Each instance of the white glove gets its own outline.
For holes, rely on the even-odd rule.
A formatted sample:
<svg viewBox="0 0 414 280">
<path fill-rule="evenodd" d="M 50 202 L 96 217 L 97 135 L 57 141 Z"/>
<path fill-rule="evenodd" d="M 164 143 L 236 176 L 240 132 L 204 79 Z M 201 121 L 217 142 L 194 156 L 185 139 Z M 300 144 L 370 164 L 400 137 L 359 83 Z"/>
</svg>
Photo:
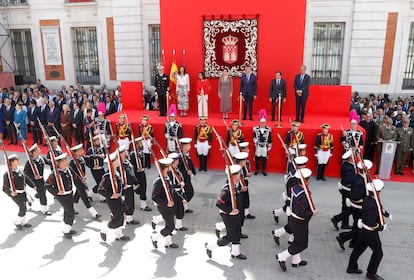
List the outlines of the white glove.
<svg viewBox="0 0 414 280">
<path fill-rule="evenodd" d="M 347 207 L 351 207 L 351 202 L 349 198 L 346 198 L 346 205 Z"/>
<path fill-rule="evenodd" d="M 286 202 L 288 199 L 288 198 L 285 192 L 283 192 L 282 195 L 283 200 Z"/>
<path fill-rule="evenodd" d="M 197 148 L 197 144 L 194 144 L 194 148 Z"/>
<path fill-rule="evenodd" d="M 392 221 L 393 221 L 393 216 L 390 214 L 388 218 Z"/>
<path fill-rule="evenodd" d="M 342 185 L 339 181 L 338 183 L 338 189 L 341 190 L 342 190 Z"/>
<path fill-rule="evenodd" d="M 387 228 L 387 224 L 384 224 L 383 226 L 383 230 L 384 232 Z"/>
<path fill-rule="evenodd" d="M 286 214 L 287 216 L 291 216 L 292 212 L 290 207 L 288 206 L 286 209 Z"/>
<path fill-rule="evenodd" d="M 358 219 L 358 220 L 357 224 L 358 228 L 362 229 L 363 227 L 362 219 Z"/>
</svg>

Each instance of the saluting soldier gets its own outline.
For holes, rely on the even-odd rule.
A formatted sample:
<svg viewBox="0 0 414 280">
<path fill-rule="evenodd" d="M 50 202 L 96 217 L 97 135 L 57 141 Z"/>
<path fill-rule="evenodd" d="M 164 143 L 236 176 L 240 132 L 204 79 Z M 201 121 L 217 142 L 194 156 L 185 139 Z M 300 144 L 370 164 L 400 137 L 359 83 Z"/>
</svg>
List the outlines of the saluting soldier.
<svg viewBox="0 0 414 280">
<path fill-rule="evenodd" d="M 240 124 L 239 120 L 234 119 L 231 123 L 232 127 L 228 129 L 227 134 L 226 140 L 226 144 L 231 155 L 234 157 L 234 155 L 240 151 L 239 148 L 239 143 L 244 142 L 244 136 L 243 131 L 239 128 Z"/>
<path fill-rule="evenodd" d="M 322 123 L 321 127 L 323 131 L 317 135 L 314 148 L 317 153 L 316 155 L 318 163 L 317 170 L 317 180 L 321 180 L 326 181 L 325 176 L 325 172 L 326 166 L 331 156 L 331 152 L 334 147 L 334 137 L 329 131 L 330 126 L 326 123 Z"/>
<path fill-rule="evenodd" d="M 162 66 L 158 66 L 158 72 L 155 76 L 154 87 L 155 85 L 156 91 L 155 93 L 158 100 L 160 111 L 160 115 L 158 116 L 166 116 L 167 112 L 167 98 L 169 98 L 168 94 L 169 90 L 169 79 L 168 75 L 164 74 L 164 67 Z"/>
<path fill-rule="evenodd" d="M 8 164 L 10 168 L 4 173 L 3 178 L 3 190 L 7 195 L 11 197 L 14 202 L 18 205 L 19 211 L 17 217 L 15 221 L 15 225 L 19 231 L 26 227 L 31 227 L 31 224 L 27 223 L 26 218 L 27 207 L 26 206 L 27 198 L 25 188 L 26 183 L 24 171 L 19 167 L 19 157 L 15 154 L 13 154 L 8 157 Z M 8 176 L 10 171 L 11 177 Z"/>
<path fill-rule="evenodd" d="M 32 159 L 30 160 L 34 163 L 33 169 L 29 160 L 25 163 L 24 172 L 30 179 L 34 183 L 34 187 L 37 193 L 37 197 L 39 198 L 41 207 L 41 212 L 45 215 L 51 215 L 48 208 L 47 201 L 45 184 L 44 177 L 43 179 L 45 160 L 40 156 L 41 151 L 36 142 L 34 145 L 29 148 L 29 152 Z"/>
<path fill-rule="evenodd" d="M 194 140 L 196 143 L 196 148 L 198 156 L 199 162 L 199 171 L 203 171 L 203 170 L 207 172 L 207 166 L 209 149 L 211 148 L 212 136 L 212 131 L 211 127 L 207 123 L 207 117 L 203 116 L 201 116 L 200 118 L 199 116 L 200 123 L 196 125 L 194 135 Z"/>
<path fill-rule="evenodd" d="M 185 185 L 184 187 L 185 193 L 185 198 L 187 202 L 183 205 L 186 213 L 191 213 L 194 211 L 188 208 L 188 204 L 191 200 L 194 195 L 194 188 L 191 181 L 191 176 L 196 175 L 196 171 L 189 152 L 191 148 L 191 144 L 192 138 L 187 137 L 185 138 L 181 138 L 179 141 L 182 147 L 182 154 L 179 154 L 180 156 L 178 168 L 183 176 Z"/>
<path fill-rule="evenodd" d="M 255 154 L 256 168 L 254 174 L 256 176 L 259 172 L 261 162 L 262 168 L 262 174 L 267 177 L 266 166 L 268 154 L 271 149 L 272 145 L 272 132 L 270 127 L 266 126 L 266 120 L 263 116 L 260 120 L 260 125 L 253 128 L 253 140 L 255 144 Z"/>
<path fill-rule="evenodd" d="M 101 146 L 101 141 L 103 141 L 104 135 L 102 134 L 98 134 L 93 137 L 93 146 L 88 148 L 86 154 L 85 161 L 86 159 L 86 164 L 90 169 L 96 184 L 93 188 L 93 192 L 96 193 L 98 192 L 98 186 L 104 175 L 105 174 L 104 163 L 105 154 L 104 147 Z M 103 196 L 100 200 L 101 201 L 105 200 Z"/>
<path fill-rule="evenodd" d="M 143 166 L 148 169 L 152 168 L 151 167 L 151 160 L 152 140 L 154 137 L 154 132 L 153 127 L 152 125 L 148 123 L 150 117 L 147 115 L 143 115 L 141 118 L 141 124 L 138 125 L 138 136 L 142 138 L 141 139 L 143 146 L 143 156 L 144 154 Z"/>
<path fill-rule="evenodd" d="M 363 134 L 363 132 L 357 129 L 357 126 L 358 122 L 354 119 L 353 118 L 350 122 L 350 129 L 343 131 L 343 134 L 341 138 L 341 142 L 344 147 L 344 150 L 347 151 L 352 148 L 355 152 L 355 150 L 361 151 L 364 145 Z"/>
<path fill-rule="evenodd" d="M 169 115 L 169 119 L 170 120 L 165 123 L 165 137 L 167 141 L 167 151 L 168 153 L 177 152 L 176 144 L 176 140 L 174 139 L 178 138 L 179 139 L 183 137 L 182 127 L 180 123 L 176 121 L 176 115 L 177 113 L 174 106 L 171 106 L 170 109 Z"/>
<path fill-rule="evenodd" d="M 124 114 L 120 114 L 118 123 L 116 125 L 116 134 L 118 138 L 118 145 L 119 147 L 124 146 L 126 146 L 129 151 L 129 147 L 131 134 L 129 123 L 126 122 Z"/>
<path fill-rule="evenodd" d="M 376 167 L 375 174 L 379 174 L 379 169 L 381 160 L 382 152 L 382 146 L 384 141 L 391 141 L 389 140 L 395 141 L 397 138 L 397 131 L 396 127 L 392 124 L 393 122 L 391 118 L 387 116 L 385 116 L 383 120 L 383 124 L 378 127 L 376 139 L 377 139 L 377 144 L 376 146 L 377 150 L 377 154 Z"/>
<path fill-rule="evenodd" d="M 394 174 L 404 175 L 403 171 L 406 161 L 409 156 L 410 152 L 412 152 L 414 148 L 414 135 L 413 128 L 409 127 L 410 121 L 407 117 L 403 121 L 403 127 L 397 129 L 397 139 L 400 143 L 398 145 L 396 155 L 396 164 Z"/>
</svg>

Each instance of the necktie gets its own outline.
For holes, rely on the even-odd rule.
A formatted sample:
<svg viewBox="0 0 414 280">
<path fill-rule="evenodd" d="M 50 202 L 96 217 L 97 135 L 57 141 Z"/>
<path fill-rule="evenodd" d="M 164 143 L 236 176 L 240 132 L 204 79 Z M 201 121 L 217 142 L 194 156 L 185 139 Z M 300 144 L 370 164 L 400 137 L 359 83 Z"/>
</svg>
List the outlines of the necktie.
<svg viewBox="0 0 414 280">
<path fill-rule="evenodd" d="M 250 78 L 250 74 L 247 74 L 247 82 L 249 82 Z"/>
<path fill-rule="evenodd" d="M 407 134 L 407 130 L 408 129 L 404 128 L 404 133 Z"/>
<path fill-rule="evenodd" d="M 277 83 L 278 87 L 280 85 L 280 81 L 281 80 L 277 79 Z"/>
<path fill-rule="evenodd" d="M 300 77 L 300 81 L 303 82 L 304 75 L 301 75 Z"/>
</svg>

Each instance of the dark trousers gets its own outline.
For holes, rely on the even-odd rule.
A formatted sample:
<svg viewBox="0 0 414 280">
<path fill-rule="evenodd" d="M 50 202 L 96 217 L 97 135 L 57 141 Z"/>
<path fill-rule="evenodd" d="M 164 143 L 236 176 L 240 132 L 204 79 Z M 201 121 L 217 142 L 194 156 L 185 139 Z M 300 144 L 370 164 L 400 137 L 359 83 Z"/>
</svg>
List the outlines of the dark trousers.
<svg viewBox="0 0 414 280">
<path fill-rule="evenodd" d="M 13 201 L 17 204 L 19 208 L 18 215 L 20 217 L 24 217 L 26 214 L 27 209 L 26 204 L 27 199 L 26 197 L 26 193 L 19 193 L 15 196 L 11 196 Z"/>
<path fill-rule="evenodd" d="M 96 184 L 95 188 L 97 188 L 99 185 L 105 173 L 105 169 L 103 168 L 99 169 L 91 169 L 91 172 L 94 178 Z"/>
<path fill-rule="evenodd" d="M 346 226 L 349 225 L 349 216 L 352 215 L 352 208 L 348 207 L 346 204 L 346 198 L 350 195 L 343 190 L 341 190 L 342 202 L 341 211 L 342 212 L 337 215 L 336 215 L 332 218 L 337 222 L 342 222 L 342 226 Z"/>
<path fill-rule="evenodd" d="M 244 117 L 242 118 L 246 119 L 247 111 L 249 111 L 249 119 L 252 120 L 252 114 L 253 104 L 254 96 L 252 95 L 247 94 L 243 96 L 245 100 L 244 105 Z"/>
<path fill-rule="evenodd" d="M 71 130 L 67 131 L 69 130 L 64 130 L 63 132 L 62 130 L 62 135 L 63 137 L 70 147 L 72 147 L 72 132 Z"/>
<path fill-rule="evenodd" d="M 167 115 L 167 98 L 165 93 L 158 95 L 158 101 L 159 105 L 160 115 L 165 116 Z"/>
<path fill-rule="evenodd" d="M 149 169 L 151 168 L 151 154 L 147 153 L 144 153 L 144 162 L 143 167 Z"/>
<path fill-rule="evenodd" d="M 194 190 L 193 186 L 191 182 L 191 175 L 189 175 L 184 177 L 185 187 L 184 185 L 185 194 L 185 198 L 187 202 L 190 202 L 192 198 L 194 195 Z"/>
<path fill-rule="evenodd" d="M 265 157 L 255 157 L 256 165 L 256 171 L 259 171 L 260 167 L 260 163 L 262 166 L 262 171 L 265 172 L 266 170 L 267 158 Z"/>
<path fill-rule="evenodd" d="M 278 107 L 279 102 L 276 102 L 276 99 L 272 99 L 272 112 L 271 110 L 272 117 L 272 121 L 276 120 L 275 119 L 275 113 Z M 280 121 L 282 121 L 282 113 L 283 103 L 283 99 L 281 102 L 280 110 L 279 114 L 280 114 Z M 277 120 L 278 118 L 279 120 L 279 115 L 278 116 Z"/>
<path fill-rule="evenodd" d="M 7 132 L 7 136 L 11 144 L 12 143 L 18 143 L 16 131 L 13 121 L 10 121 L 9 125 L 6 126 Z"/>
<path fill-rule="evenodd" d="M 290 224 L 286 224 L 284 227 L 284 228 L 286 232 L 286 233 L 290 234 L 294 233 L 293 232 L 290 226 L 288 225 Z"/>
<path fill-rule="evenodd" d="M 43 179 L 37 179 L 39 180 L 34 180 L 35 186 L 36 184 L 36 189 L 39 200 L 41 205 L 47 205 L 46 190 Z"/>
<path fill-rule="evenodd" d="M 75 219 L 75 214 L 73 196 L 72 194 L 67 194 L 69 195 L 56 195 L 56 198 L 62 206 L 63 210 L 64 208 L 64 213 L 63 220 L 65 224 L 69 225 L 73 225 L 74 217 Z"/>
<path fill-rule="evenodd" d="M 296 121 L 303 122 L 304 122 L 304 118 L 305 110 L 307 99 L 308 96 L 306 95 L 307 96 L 301 95 L 303 96 L 297 96 L 296 94 Z"/>
<path fill-rule="evenodd" d="M 217 244 L 220 246 L 224 246 L 230 243 L 235 244 L 240 244 L 241 227 L 239 214 L 237 215 L 231 215 L 222 213 L 220 214 L 226 227 L 227 234 L 224 236 L 218 239 Z"/>
<path fill-rule="evenodd" d="M 378 231 L 370 231 L 363 229 L 360 231 L 360 235 L 356 244 L 352 252 L 349 260 L 348 269 L 358 269 L 358 265 L 357 263 L 358 259 L 366 249 L 368 246 L 372 251 L 372 253 L 367 270 L 367 274 L 372 275 L 376 275 L 379 266 L 383 256 L 382 246 L 380 240 Z"/>
<path fill-rule="evenodd" d="M 175 226 L 174 217 L 176 212 L 176 208 L 175 206 L 171 207 L 163 207 L 159 206 L 157 207 L 165 222 L 165 227 L 160 231 L 161 235 L 165 237 L 166 236 L 171 235 L 175 228 Z"/>
<path fill-rule="evenodd" d="M 42 144 L 43 144 L 43 139 L 41 129 L 37 126 L 35 126 L 31 128 L 32 131 L 33 143 Z"/>
<path fill-rule="evenodd" d="M 237 196 L 237 207 L 239 211 L 238 217 L 239 217 L 240 222 L 240 226 L 243 226 L 244 224 L 245 217 L 244 213 L 245 205 L 244 207 L 245 199 L 245 198 L 243 194 L 245 192 L 240 192 Z"/>
<path fill-rule="evenodd" d="M 123 194 L 125 198 L 125 202 L 126 206 L 125 213 L 127 215 L 133 215 L 135 208 L 135 204 L 133 187 L 132 186 L 128 188 L 123 190 Z"/>
<path fill-rule="evenodd" d="M 146 175 L 144 171 L 140 172 L 135 172 L 135 174 L 139 184 L 138 188 L 135 191 L 135 193 L 140 195 L 140 200 L 141 200 L 145 201 L 147 198 L 146 194 L 147 188 Z"/>
<path fill-rule="evenodd" d="M 91 204 L 87 196 L 85 186 L 84 188 L 84 184 L 83 186 L 76 186 L 76 191 L 74 195 L 74 202 L 77 203 L 78 203 L 79 199 L 81 199 L 88 210 L 91 206 Z"/>
<path fill-rule="evenodd" d="M 344 241 L 344 242 L 350 240 L 350 246 L 354 246 L 358 238 L 358 235 L 359 229 L 357 225 L 358 219 L 360 219 L 362 216 L 362 211 L 361 209 L 351 208 L 353 219 L 353 221 L 352 230 L 347 232 L 341 232 L 339 235 L 340 239 Z"/>
<path fill-rule="evenodd" d="M 249 190 L 248 189 L 244 192 L 240 192 L 241 198 L 243 201 L 243 208 L 245 209 L 249 208 L 250 204 Z M 244 211 L 242 214 L 244 215 Z"/>
<path fill-rule="evenodd" d="M 74 128 L 74 132 L 75 142 L 77 144 L 84 143 L 84 139 L 81 125 L 80 127 Z"/>
<path fill-rule="evenodd" d="M 108 223 L 108 228 L 114 229 L 124 225 L 124 207 L 121 198 L 116 199 L 112 199 L 109 197 L 107 197 L 107 203 L 110 210 L 112 214 L 111 219 Z"/>
<path fill-rule="evenodd" d="M 176 195 L 174 195 L 174 203 L 176 207 L 176 215 L 175 215 L 177 219 L 183 219 L 184 215 L 184 211 L 183 200 L 181 191 L 178 191 Z"/>
<path fill-rule="evenodd" d="M 375 145 L 368 143 L 366 143 L 364 147 L 364 154 L 363 158 L 366 159 L 373 161 L 374 159 L 374 157 Z"/>
<path fill-rule="evenodd" d="M 292 255 L 294 255 L 300 253 L 305 250 L 308 246 L 308 222 L 297 219 L 289 215 L 288 220 L 289 226 L 291 229 L 294 235 L 294 240 L 292 244 L 288 247 L 288 252 Z"/>
<path fill-rule="evenodd" d="M 199 163 L 199 168 L 200 170 L 204 170 L 207 171 L 207 166 L 208 158 L 208 154 L 207 156 L 203 155 L 198 155 Z"/>
</svg>

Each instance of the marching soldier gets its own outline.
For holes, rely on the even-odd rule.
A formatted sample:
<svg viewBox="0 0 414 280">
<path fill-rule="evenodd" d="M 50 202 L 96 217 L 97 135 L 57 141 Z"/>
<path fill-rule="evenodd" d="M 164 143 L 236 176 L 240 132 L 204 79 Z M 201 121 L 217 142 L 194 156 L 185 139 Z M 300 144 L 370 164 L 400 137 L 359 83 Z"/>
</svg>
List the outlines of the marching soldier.
<svg viewBox="0 0 414 280">
<path fill-rule="evenodd" d="M 164 124 L 166 125 L 165 130 L 165 137 L 167 140 L 167 151 L 168 153 L 177 152 L 176 147 L 176 140 L 174 139 L 178 138 L 179 139 L 183 137 L 182 127 L 180 123 L 176 121 L 176 110 L 174 111 L 175 106 L 171 106 L 170 109 L 169 116 L 169 120 Z"/>
<path fill-rule="evenodd" d="M 391 118 L 387 116 L 385 116 L 383 120 L 383 125 L 380 125 L 377 131 L 377 137 L 376 135 L 377 143 L 376 147 L 377 149 L 377 157 L 375 174 L 379 174 L 379 169 L 381 160 L 382 150 L 382 146 L 384 141 L 388 141 L 390 140 L 395 141 L 397 138 L 397 131 L 396 127 L 392 124 L 393 122 Z"/>
<path fill-rule="evenodd" d="M 227 132 L 226 144 L 231 155 L 234 157 L 234 155 L 240 151 L 239 148 L 238 144 L 244 141 L 244 136 L 243 131 L 239 128 L 240 124 L 239 120 L 234 119 L 231 123 L 233 128 L 229 128 Z"/>
<path fill-rule="evenodd" d="M 192 138 L 185 137 L 187 138 L 181 138 L 179 141 L 182 147 L 182 154 L 179 154 L 180 156 L 178 168 L 183 176 L 185 185 L 184 187 L 185 193 L 185 198 L 187 202 L 183 205 L 186 213 L 191 213 L 194 211 L 188 208 L 188 204 L 191 200 L 194 195 L 194 189 L 191 180 L 191 175 L 196 175 L 196 171 L 195 169 L 189 152 L 191 148 L 191 144 Z"/>
<path fill-rule="evenodd" d="M 300 182 L 291 188 L 291 193 L 292 191 L 290 209 L 286 212 L 290 213 L 288 219 L 288 223 L 294 235 L 294 241 L 286 250 L 280 253 L 275 256 L 282 270 L 286 272 L 286 260 L 292 255 L 292 267 L 298 267 L 307 265 L 307 261 L 301 260 L 300 253 L 307 248 L 308 244 L 309 222 L 313 215 L 313 213 L 308 202 L 304 188 Z M 308 181 L 312 173 L 310 169 L 305 168 L 298 172 L 294 173 L 296 178 L 301 179 L 301 174 L 306 181 Z"/>
<path fill-rule="evenodd" d="M 343 134 L 341 138 L 342 145 L 344 146 L 344 150 L 347 151 L 352 148 L 355 152 L 355 150 L 361 151 L 364 145 L 363 134 L 363 132 L 357 129 L 357 126 L 358 122 L 354 119 L 353 118 L 350 122 L 350 129 L 346 130 L 343 131 Z"/>
<path fill-rule="evenodd" d="M 123 188 L 123 184 L 121 179 L 121 175 L 118 170 L 119 165 L 119 161 L 117 155 L 117 151 L 109 155 L 106 160 L 106 162 L 109 156 L 109 163 L 108 161 L 109 170 L 106 172 L 101 181 L 98 188 L 99 193 L 105 197 L 109 208 L 111 213 L 111 218 L 107 225 L 102 227 L 100 231 L 100 235 L 103 241 L 106 241 L 108 229 L 114 229 L 115 233 L 116 240 L 125 241 L 130 240 L 130 237 L 123 234 L 122 231 L 122 227 L 124 223 L 124 206 L 121 195 L 121 191 Z"/>
<path fill-rule="evenodd" d="M 226 227 L 227 231 L 226 235 L 213 242 L 209 242 L 205 243 L 206 251 L 209 258 L 213 257 L 212 256 L 212 252 L 216 247 L 221 246 L 225 246 L 230 243 L 232 244 L 231 249 L 231 257 L 238 259 L 247 259 L 246 256 L 240 253 L 241 222 L 239 209 L 233 208 L 231 188 L 227 182 L 224 186 L 217 200 L 216 205 L 219 209 L 220 214 Z M 240 165 L 231 165 L 229 169 L 234 183 L 235 184 L 234 188 L 236 188 L 239 183 L 240 177 L 240 173 L 241 169 Z M 240 199 L 237 196 L 236 200 L 238 205 Z"/>
<path fill-rule="evenodd" d="M 353 151 L 349 150 L 342 155 L 343 161 L 341 167 L 341 180 L 338 184 L 339 191 L 341 194 L 342 200 L 341 213 L 332 217 L 331 221 L 336 230 L 339 230 L 338 223 L 342 222 L 341 229 L 349 229 L 353 228 L 349 226 L 349 217 L 352 213 L 352 209 L 346 205 L 346 198 L 350 199 L 351 187 L 352 180 L 356 172 L 354 159 L 352 156 L 352 152 Z"/>
<path fill-rule="evenodd" d="M 63 152 L 60 146 L 59 145 L 59 141 L 57 137 L 55 136 L 50 136 L 49 139 L 51 143 L 53 151 L 56 157 L 62 154 Z M 50 159 L 50 155 L 48 154 L 47 158 Z"/>
<path fill-rule="evenodd" d="M 329 131 L 330 125 L 324 122 L 321 126 L 323 132 L 317 135 L 315 144 L 314 148 L 317 153 L 316 155 L 318 163 L 317 170 L 317 180 L 326 181 L 325 176 L 325 169 L 331 155 L 331 151 L 333 150 L 334 137 Z"/>
<path fill-rule="evenodd" d="M 168 75 L 164 74 L 164 69 L 163 65 L 158 67 L 158 72 L 155 76 L 154 87 L 155 85 L 156 91 L 156 97 L 158 100 L 160 111 L 160 115 L 158 116 L 166 116 L 167 110 L 167 98 L 169 98 L 168 94 L 169 90 L 169 79 Z"/>
<path fill-rule="evenodd" d="M 207 165 L 209 149 L 211 148 L 212 134 L 211 126 L 208 125 L 206 121 L 208 117 L 202 116 L 200 118 L 199 116 L 200 123 L 195 127 L 194 138 L 195 143 L 196 141 L 196 146 L 199 162 L 199 171 L 203 170 L 207 172 Z"/>
<path fill-rule="evenodd" d="M 242 222 L 242 227 L 244 224 L 244 219 L 255 219 L 256 217 L 249 212 L 250 201 L 248 187 L 249 184 L 248 177 L 249 174 L 246 167 L 248 154 L 247 152 L 239 152 L 234 155 L 236 164 L 240 165 L 241 169 L 240 174 L 240 182 L 238 190 L 240 194 L 240 203 L 238 205 Z M 247 235 L 242 234 L 241 238 L 247 238 Z"/>
<path fill-rule="evenodd" d="M 45 161 L 40 155 L 41 151 L 36 143 L 29 148 L 29 152 L 32 159 L 27 161 L 24 168 L 24 172 L 30 179 L 34 183 L 34 187 L 37 193 L 36 196 L 39 198 L 41 206 L 41 212 L 45 215 L 51 215 L 48 209 L 47 202 L 45 183 L 43 178 Z M 35 165 L 33 166 L 31 165 L 31 161 Z"/>
<path fill-rule="evenodd" d="M 268 154 L 271 149 L 272 143 L 272 132 L 270 127 L 266 126 L 266 120 L 263 116 L 260 120 L 260 125 L 253 128 L 253 140 L 255 144 L 255 153 L 256 169 L 253 175 L 257 175 L 259 172 L 260 162 L 262 166 L 262 174 L 267 177 L 266 169 L 266 165 Z"/>
<path fill-rule="evenodd" d="M 403 170 L 406 161 L 409 156 L 410 152 L 412 152 L 414 148 L 414 137 L 413 132 L 414 134 L 413 128 L 409 127 L 410 120 L 407 118 L 403 120 L 403 127 L 397 129 L 397 139 L 400 143 L 398 145 L 396 155 L 396 164 L 394 174 L 404 175 Z"/>
<path fill-rule="evenodd" d="M 129 149 L 130 139 L 129 139 L 131 135 L 129 123 L 126 122 L 124 113 L 123 115 L 122 113 L 120 116 L 119 114 L 119 120 L 117 124 L 116 125 L 116 134 L 118 138 L 118 145 L 119 147 L 126 146 L 128 151 Z"/>
<path fill-rule="evenodd" d="M 56 198 L 64 209 L 63 220 L 64 225 L 62 230 L 66 239 L 72 239 L 72 235 L 77 234 L 77 232 L 72 229 L 73 223 L 75 216 L 73 190 L 74 180 L 80 180 L 77 174 L 70 171 L 66 153 L 63 153 L 55 158 L 58 170 L 56 171 L 60 178 L 56 178 L 54 171 L 48 178 L 45 185 L 46 189 Z"/>
<path fill-rule="evenodd" d="M 94 134 L 101 134 L 103 144 L 104 148 L 109 148 L 110 146 L 110 141 L 113 134 L 112 131 L 111 125 L 109 120 L 105 118 L 105 114 L 101 111 L 99 111 L 98 114 L 98 118 L 95 118 L 95 124 L 96 128 L 94 132 L 96 133 Z"/>
<path fill-rule="evenodd" d="M 96 184 L 93 188 L 93 192 L 96 193 L 98 192 L 98 186 L 104 175 L 105 174 L 104 163 L 105 154 L 104 147 L 101 147 L 101 139 L 103 142 L 104 134 L 98 134 L 93 137 L 93 147 L 89 147 L 87 150 L 85 160 L 86 160 L 86 164 L 90 169 Z M 99 200 L 104 202 L 104 196 Z"/>
<path fill-rule="evenodd" d="M 15 225 L 18 230 L 21 230 L 25 227 L 31 227 L 32 225 L 26 222 L 26 216 L 27 208 L 26 204 L 27 198 L 25 188 L 26 183 L 24 171 L 19 167 L 19 157 L 15 154 L 13 154 L 8 157 L 8 163 L 5 163 L 9 166 L 3 176 L 3 190 L 7 195 L 11 197 L 14 202 L 18 205 L 19 209 L 18 215 L 15 221 Z"/>
<path fill-rule="evenodd" d="M 163 158 L 158 161 L 160 169 L 159 170 L 159 176 L 155 179 L 154 184 L 152 195 L 152 200 L 156 203 L 158 210 L 162 216 L 162 217 L 165 222 L 165 226 L 160 232 L 156 232 L 152 234 L 151 238 L 154 248 L 158 249 L 158 242 L 161 237 L 164 237 L 165 243 L 165 247 L 174 249 L 179 247 L 178 245 L 172 242 L 172 233 L 175 228 L 174 217 L 176 213 L 176 206 L 173 201 L 172 192 L 173 185 L 168 174 L 170 167 L 173 161 L 171 158 Z"/>
<path fill-rule="evenodd" d="M 143 115 L 141 118 L 141 124 L 138 125 L 138 136 L 141 137 L 144 159 L 142 163 L 143 163 L 143 167 L 149 169 L 151 168 L 151 160 L 150 162 L 151 157 L 152 143 L 152 138 L 154 138 L 154 133 L 152 125 L 148 124 L 149 119 L 149 115 Z"/>
</svg>

